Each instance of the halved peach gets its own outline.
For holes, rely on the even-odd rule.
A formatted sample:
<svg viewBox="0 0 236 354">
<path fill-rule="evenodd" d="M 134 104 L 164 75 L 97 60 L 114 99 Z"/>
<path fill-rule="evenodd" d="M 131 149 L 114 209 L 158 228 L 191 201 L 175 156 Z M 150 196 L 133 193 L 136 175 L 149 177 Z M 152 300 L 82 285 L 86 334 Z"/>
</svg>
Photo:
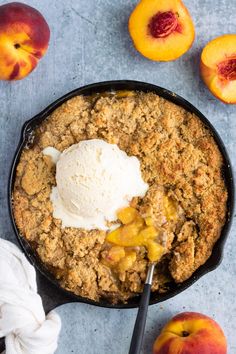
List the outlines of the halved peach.
<svg viewBox="0 0 236 354">
<path fill-rule="evenodd" d="M 216 38 L 207 44 L 203 50 L 201 55 L 201 59 L 200 68 L 202 77 L 205 83 L 209 89 L 212 93 L 214 95 L 225 103 L 229 103 L 234 104 L 236 103 L 236 34 L 228 34 Z"/>
<path fill-rule="evenodd" d="M 129 20 L 129 31 L 135 47 L 140 53 L 151 60 L 160 61 L 170 61 L 178 58 L 188 51 L 194 40 L 195 33 L 194 26 L 190 15 L 187 9 L 181 0 L 141 0 L 132 13 Z"/>
</svg>

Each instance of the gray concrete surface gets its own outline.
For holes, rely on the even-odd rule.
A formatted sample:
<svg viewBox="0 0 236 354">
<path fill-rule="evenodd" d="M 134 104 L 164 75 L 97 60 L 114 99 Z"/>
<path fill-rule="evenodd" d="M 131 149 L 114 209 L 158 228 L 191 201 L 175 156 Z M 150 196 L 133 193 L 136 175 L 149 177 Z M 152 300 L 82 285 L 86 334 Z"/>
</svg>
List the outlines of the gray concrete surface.
<svg viewBox="0 0 236 354">
<path fill-rule="evenodd" d="M 220 34 L 235 32 L 235 23 L 236 1 L 224 0 L 185 0 L 195 22 L 196 30 L 196 38 L 192 49 L 184 56 L 175 62 L 163 63 L 152 62 L 139 55 L 133 47 L 127 29 L 127 19 L 137 0 L 27 0 L 26 3 L 39 9 L 45 16 L 51 28 L 51 38 L 49 51 L 36 70 L 27 78 L 19 82 L 8 83 L 0 82 L 0 232 L 0 236 L 15 242 L 15 238 L 9 219 L 7 208 L 7 185 L 10 163 L 18 141 L 22 124 L 57 98 L 73 89 L 88 83 L 112 79 L 136 79 L 156 84 L 172 90 L 186 98 L 203 112 L 214 125 L 225 142 L 234 165 L 236 161 L 235 151 L 236 147 L 236 107 L 224 105 L 212 97 L 199 78 L 199 57 L 202 47 L 211 39 Z M 150 354 L 153 341 L 165 321 L 178 312 L 187 311 L 198 311 L 209 315 L 218 320 L 227 335 L 229 346 L 228 354 L 236 354 L 235 334 L 236 330 L 236 305 L 235 301 L 236 293 L 236 242 L 234 225 L 225 249 L 224 261 L 218 269 L 204 277 L 184 293 L 160 305 L 153 306 L 149 309 L 143 353 Z M 129 344 L 135 318 L 136 310 L 109 310 L 97 308 L 82 304 L 68 304 L 58 309 L 63 325 L 57 354 L 124 354 L 128 352 Z M 0 0 L 0 4 L 6 3 Z"/>
</svg>

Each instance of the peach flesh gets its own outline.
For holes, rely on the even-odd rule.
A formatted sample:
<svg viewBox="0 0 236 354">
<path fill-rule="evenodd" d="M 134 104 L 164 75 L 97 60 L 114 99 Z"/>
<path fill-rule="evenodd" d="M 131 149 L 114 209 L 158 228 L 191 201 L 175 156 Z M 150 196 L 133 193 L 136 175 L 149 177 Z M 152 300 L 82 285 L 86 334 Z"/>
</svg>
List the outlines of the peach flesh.
<svg viewBox="0 0 236 354">
<path fill-rule="evenodd" d="M 217 66 L 219 75 L 224 79 L 227 80 L 236 80 L 236 58 L 231 58 L 233 59 L 228 59 L 222 62 Z"/>
<path fill-rule="evenodd" d="M 164 38 L 168 36 L 175 31 L 178 30 L 179 25 L 177 15 L 171 11 L 167 11 L 165 12 L 159 12 L 151 18 L 150 22 L 148 26 L 150 34 L 155 38 Z"/>
</svg>

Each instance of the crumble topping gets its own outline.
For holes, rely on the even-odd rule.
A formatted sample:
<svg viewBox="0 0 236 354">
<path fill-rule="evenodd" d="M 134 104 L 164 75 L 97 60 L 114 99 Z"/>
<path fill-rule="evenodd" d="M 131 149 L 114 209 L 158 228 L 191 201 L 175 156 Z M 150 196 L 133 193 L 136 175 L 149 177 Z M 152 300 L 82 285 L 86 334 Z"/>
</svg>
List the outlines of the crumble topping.
<svg viewBox="0 0 236 354">
<path fill-rule="evenodd" d="M 153 291 L 165 292 L 171 280 L 180 283 L 189 278 L 198 267 L 206 262 L 225 222 L 227 193 L 221 170 L 223 162 L 221 154 L 210 132 L 195 115 L 153 93 L 132 92 L 122 93 L 114 94 L 102 94 L 89 97 L 79 96 L 72 98 L 57 109 L 36 129 L 33 141 L 28 148 L 23 150 L 17 169 L 13 198 L 15 219 L 20 232 L 31 244 L 43 262 L 59 281 L 61 286 L 79 295 L 98 301 L 102 297 L 106 297 L 112 302 L 125 301 L 142 290 L 149 262 L 144 248 L 140 247 L 135 261 L 129 270 L 114 274 L 102 260 L 102 255 L 106 249 L 106 232 L 99 230 L 88 230 L 72 228 L 61 228 L 61 220 L 53 218 L 50 197 L 51 190 L 55 183 L 55 166 L 50 157 L 43 154 L 43 149 L 51 146 L 61 151 L 76 143 L 86 139 L 103 139 L 109 143 L 115 143 L 129 155 L 135 155 L 140 161 L 143 180 L 151 186 L 144 198 L 134 198 L 131 205 L 143 215 L 150 215 L 156 224 L 163 228 L 162 238 L 168 251 L 157 266 L 152 287 Z M 178 210 L 178 217 L 165 222 L 165 210 L 160 202 L 166 194 Z"/>
</svg>

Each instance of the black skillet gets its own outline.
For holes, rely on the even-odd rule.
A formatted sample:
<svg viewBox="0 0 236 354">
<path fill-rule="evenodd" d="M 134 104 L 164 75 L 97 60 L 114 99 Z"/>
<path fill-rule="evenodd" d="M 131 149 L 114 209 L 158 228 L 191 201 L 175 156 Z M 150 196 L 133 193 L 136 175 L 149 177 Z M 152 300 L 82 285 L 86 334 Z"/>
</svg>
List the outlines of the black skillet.
<svg viewBox="0 0 236 354">
<path fill-rule="evenodd" d="M 13 216 L 12 203 L 12 193 L 14 185 L 16 169 L 22 150 L 29 141 L 35 128 L 57 108 L 66 101 L 77 95 L 90 95 L 98 93 L 121 90 L 133 90 L 147 92 L 153 92 L 166 99 L 184 108 L 188 111 L 196 114 L 200 119 L 210 130 L 224 158 L 224 166 L 222 171 L 229 194 L 227 208 L 228 206 L 227 218 L 221 234 L 220 238 L 215 245 L 211 256 L 204 265 L 199 268 L 190 278 L 181 284 L 171 283 L 167 292 L 163 294 L 159 294 L 155 292 L 151 293 L 150 304 L 155 304 L 166 300 L 179 294 L 193 284 L 202 276 L 218 267 L 222 259 L 224 245 L 229 232 L 232 221 L 234 205 L 234 187 L 232 170 L 229 158 L 225 147 L 220 137 L 212 125 L 203 114 L 191 104 L 181 97 L 165 89 L 151 84 L 134 81 L 120 80 L 122 81 L 111 81 L 92 84 L 75 90 L 58 99 L 44 110 L 40 113 L 24 124 L 19 144 L 14 157 L 9 178 L 8 197 L 10 217 L 17 238 L 25 254 L 29 260 L 37 269 L 38 283 L 39 293 L 42 297 L 46 313 L 51 310 L 62 304 L 73 302 L 80 302 L 107 308 L 114 308 L 118 309 L 135 308 L 139 306 L 140 296 L 133 297 L 126 303 L 119 303 L 114 305 L 103 299 L 97 302 L 75 295 L 61 288 L 57 281 L 45 267 L 35 253 L 29 244 L 20 234 L 18 230 Z"/>
</svg>

